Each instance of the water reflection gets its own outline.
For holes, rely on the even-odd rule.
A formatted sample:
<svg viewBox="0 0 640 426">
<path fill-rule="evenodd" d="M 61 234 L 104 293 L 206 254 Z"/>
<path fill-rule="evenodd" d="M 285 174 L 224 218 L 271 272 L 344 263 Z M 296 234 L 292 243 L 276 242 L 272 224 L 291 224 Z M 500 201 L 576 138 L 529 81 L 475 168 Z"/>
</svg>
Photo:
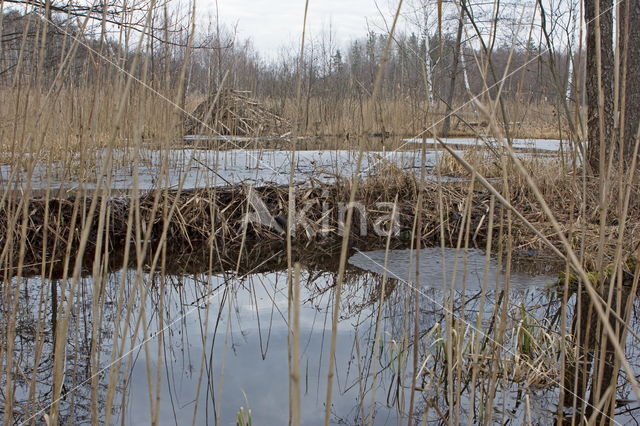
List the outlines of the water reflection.
<svg viewBox="0 0 640 426">
<path fill-rule="evenodd" d="M 111 422 L 127 424 L 150 423 L 156 408 L 159 424 L 234 424 L 239 407 L 250 409 L 255 424 L 287 424 L 289 416 L 289 369 L 288 284 L 283 251 L 272 254 L 278 261 L 269 268 L 252 258 L 254 268 L 212 267 L 211 259 L 160 274 L 131 269 L 106 273 L 103 280 L 81 277 L 75 298 L 68 302 L 64 298 L 70 282 L 54 281 L 56 303 L 51 298 L 50 287 L 38 278 L 12 280 L 20 289 L 16 368 L 16 422 L 34 417 L 39 423 L 51 397 L 52 338 L 52 309 L 55 305 L 59 322 L 67 302 L 72 303 L 66 355 L 66 375 L 60 403 L 61 423 L 86 423 L 104 420 L 110 382 L 115 383 Z M 474 381 L 463 375 L 455 386 L 459 422 L 486 420 L 484 383 L 496 373 L 496 394 L 491 405 L 492 423 L 525 422 L 530 415 L 541 424 L 553 423 L 558 401 L 558 374 L 551 369 L 545 375 L 533 375 L 525 362 L 515 367 L 520 325 L 529 320 L 531 333 L 558 333 L 561 300 L 555 291 L 547 290 L 552 274 L 511 273 L 511 293 L 501 292 L 504 275 L 493 258 L 487 265 L 482 251 L 468 250 L 466 260 L 455 250 L 423 249 L 420 260 L 420 341 L 418 351 L 421 368 L 417 383 L 416 412 L 432 423 L 442 422 L 451 403 L 446 385 L 447 306 L 451 307 L 455 324 L 463 324 L 461 339 L 469 339 L 459 361 L 466 368 L 474 362 L 472 347 L 478 336 L 496 335 L 496 312 L 505 307 L 506 321 L 502 346 L 474 361 L 484 369 L 476 382 L 477 395 L 471 397 Z M 375 385 L 374 424 L 406 423 L 411 388 L 413 339 L 412 328 L 415 264 L 409 250 L 393 250 L 389 257 L 390 280 L 386 282 L 379 351 L 374 354 L 375 323 L 382 283 L 383 251 L 356 253 L 350 258 L 341 302 L 338 328 L 332 422 L 338 424 L 361 424 L 370 413 L 374 372 L 380 372 Z M 309 258 L 303 271 L 300 320 L 301 412 L 303 424 L 322 424 L 324 408 L 337 261 L 332 256 L 314 264 Z M 449 286 L 456 270 L 454 299 L 447 299 L 440 290 Z M 488 288 L 484 305 L 480 291 L 486 265 Z M 481 334 L 473 333 L 479 311 Z M 488 357 L 502 355 L 500 365 Z M 97 297 L 99 310 L 91 309 Z M 96 402 L 97 410 L 92 414 L 92 400 Z M 29 381 L 36 366 L 35 382 Z"/>
<path fill-rule="evenodd" d="M 382 274 L 386 268 L 389 277 L 416 283 L 416 269 L 419 271 L 420 287 L 433 289 L 448 290 L 453 285 L 456 290 L 464 288 L 474 291 L 482 289 L 485 279 L 487 288 L 492 289 L 505 284 L 504 272 L 500 270 L 494 255 L 487 259 L 484 251 L 477 249 L 431 248 L 423 248 L 420 253 L 419 268 L 415 268 L 417 251 L 409 250 L 390 250 L 385 264 L 385 250 L 358 252 L 348 260 L 351 264 L 362 269 Z M 510 288 L 515 291 L 546 287 L 556 281 L 557 276 L 551 275 L 544 265 L 539 265 L 536 273 L 527 273 L 520 270 L 512 270 L 510 276 Z"/>
</svg>

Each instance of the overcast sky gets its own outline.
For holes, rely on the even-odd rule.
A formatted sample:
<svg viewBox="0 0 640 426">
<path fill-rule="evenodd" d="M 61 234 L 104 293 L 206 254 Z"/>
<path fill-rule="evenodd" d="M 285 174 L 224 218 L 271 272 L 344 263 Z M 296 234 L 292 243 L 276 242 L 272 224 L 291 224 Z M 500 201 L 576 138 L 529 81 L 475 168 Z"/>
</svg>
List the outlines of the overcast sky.
<svg viewBox="0 0 640 426">
<path fill-rule="evenodd" d="M 267 55 L 274 55 L 281 46 L 291 46 L 299 40 L 302 28 L 305 0 L 218 0 L 218 4 L 221 21 L 230 27 L 237 24 L 238 35 L 240 39 L 251 38 L 259 51 Z M 308 26 L 311 36 L 317 36 L 323 28 L 328 29 L 330 23 L 340 46 L 345 40 L 366 35 L 367 22 L 371 28 L 378 31 L 385 26 L 374 0 L 309 0 Z M 389 0 L 377 0 L 380 10 L 390 22 L 393 5 Z M 215 0 L 201 0 L 199 4 L 203 11 L 215 11 Z"/>
<path fill-rule="evenodd" d="M 261 55 L 268 58 L 275 58 L 282 47 L 299 49 L 299 44 L 303 23 L 305 0 L 218 0 L 220 20 L 227 28 L 236 28 L 239 41 L 250 38 Z M 330 26 L 335 39 L 335 44 L 339 47 L 344 47 L 346 41 L 366 36 L 368 28 L 378 33 L 386 32 L 391 23 L 399 0 L 309 0 L 308 27 L 308 37 L 317 38 L 323 30 L 327 34 Z M 536 0 L 521 0 L 503 5 L 499 37 L 504 36 L 509 42 L 516 28 L 520 37 L 527 36 L 530 19 L 522 13 L 529 8 L 531 13 Z M 398 32 L 409 32 L 418 31 L 418 14 L 423 23 L 421 1 L 404 0 Z M 206 25 L 207 16 L 215 16 L 215 0 L 197 0 L 201 25 Z M 450 32 L 454 31 L 458 16 L 458 8 L 445 7 L 443 31 Z M 436 1 L 429 6 L 429 25 L 436 25 Z M 521 22 L 523 26 L 516 26 L 503 18 L 510 17 L 516 21 Z M 475 10 L 479 11 L 483 7 L 487 8 L 486 13 L 491 12 L 491 4 L 487 2 L 488 6 L 477 6 Z M 465 31 L 465 38 L 475 34 L 468 25 Z M 431 35 L 435 32 L 435 28 L 430 28 Z"/>
</svg>

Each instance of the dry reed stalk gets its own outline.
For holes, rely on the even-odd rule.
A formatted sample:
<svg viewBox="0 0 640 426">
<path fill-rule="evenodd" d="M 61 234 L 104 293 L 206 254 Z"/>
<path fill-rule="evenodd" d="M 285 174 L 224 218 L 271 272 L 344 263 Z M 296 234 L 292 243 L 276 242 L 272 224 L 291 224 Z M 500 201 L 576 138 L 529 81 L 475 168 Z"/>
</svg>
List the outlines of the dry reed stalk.
<svg viewBox="0 0 640 426">
<path fill-rule="evenodd" d="M 292 384 L 290 400 L 290 419 L 292 425 L 301 425 L 300 396 L 300 319 L 300 306 L 301 302 L 300 293 L 300 274 L 301 264 L 295 263 L 295 270 L 292 283 L 290 284 L 292 288 L 292 298 L 291 303 L 293 307 L 293 314 L 291 318 L 293 326 L 290 334 L 293 336 L 292 343 L 292 349 L 291 353 L 292 361 L 290 373 L 290 380 Z"/>
<path fill-rule="evenodd" d="M 369 412 L 367 416 L 367 425 L 371 426 L 374 420 L 375 406 L 376 399 L 375 398 L 377 388 L 376 384 L 379 372 L 377 366 L 379 362 L 379 353 L 378 349 L 380 344 L 381 335 L 380 330 L 380 326 L 385 299 L 388 274 L 388 268 L 389 254 L 392 232 L 392 228 L 397 212 L 398 197 L 396 196 L 394 202 L 389 225 L 389 231 L 386 241 L 382 280 L 380 295 L 376 317 L 373 348 L 372 349 L 372 353 L 374 357 L 374 370 L 371 389 L 371 402 Z"/>
<path fill-rule="evenodd" d="M 353 208 L 348 208 L 345 226 L 345 234 L 342 241 L 341 256 L 335 292 L 335 299 L 333 309 L 331 345 L 330 354 L 335 354 L 336 349 L 337 327 L 339 312 L 340 300 L 348 247 L 353 214 Z M 373 93 L 371 98 L 374 103 L 377 101 L 377 97 L 384 69 L 389 53 L 392 39 L 396 26 L 402 5 L 403 0 L 400 0 L 394 18 L 390 32 L 390 36 L 385 47 L 385 50 L 381 64 L 377 72 Z M 329 356 L 329 369 L 327 379 L 327 390 L 325 404 L 325 412 L 324 425 L 328 426 L 330 421 L 334 368 L 334 356 Z M 351 192 L 348 207 L 354 203 L 358 186 L 363 154 L 363 147 L 360 143 L 356 167 L 351 185 Z"/>
</svg>

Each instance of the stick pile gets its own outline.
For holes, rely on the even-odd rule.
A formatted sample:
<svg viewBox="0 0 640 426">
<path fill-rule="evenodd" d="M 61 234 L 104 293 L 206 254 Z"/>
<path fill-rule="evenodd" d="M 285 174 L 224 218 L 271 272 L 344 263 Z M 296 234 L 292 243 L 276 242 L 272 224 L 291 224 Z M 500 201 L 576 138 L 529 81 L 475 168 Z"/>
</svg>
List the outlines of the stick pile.
<svg viewBox="0 0 640 426">
<path fill-rule="evenodd" d="M 226 89 L 209 95 L 207 99 L 199 104 L 190 116 L 186 116 L 184 126 L 185 134 L 208 134 L 212 132 L 216 135 L 249 136 L 253 137 L 268 136 L 280 136 L 291 131 L 291 124 L 281 117 L 268 110 L 259 102 L 249 96 L 249 92 Z M 206 123 L 205 127 L 202 123 Z"/>
</svg>

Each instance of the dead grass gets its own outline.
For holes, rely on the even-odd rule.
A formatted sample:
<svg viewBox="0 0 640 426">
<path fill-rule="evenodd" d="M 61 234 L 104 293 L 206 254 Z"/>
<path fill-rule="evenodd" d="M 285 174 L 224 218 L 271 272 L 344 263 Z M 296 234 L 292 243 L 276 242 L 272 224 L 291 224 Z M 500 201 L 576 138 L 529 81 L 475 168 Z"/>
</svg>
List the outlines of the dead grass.
<svg viewBox="0 0 640 426">
<path fill-rule="evenodd" d="M 397 136 L 412 137 L 423 134 L 425 130 L 424 123 L 435 123 L 435 134 L 439 133 L 446 109 L 444 104 L 429 105 L 425 103 L 417 103 L 409 99 L 383 99 L 378 102 L 378 114 L 373 114 L 374 108 L 366 97 L 362 100 L 355 98 L 333 98 L 313 97 L 304 101 L 302 133 L 306 135 L 330 136 L 378 134 L 384 132 Z M 514 101 L 505 101 L 506 107 L 511 115 L 509 124 L 510 136 L 519 138 L 558 139 L 567 135 L 568 127 L 558 115 L 555 106 L 546 103 L 524 105 Z M 475 137 L 479 134 L 489 134 L 490 130 L 485 118 L 469 103 L 458 107 L 453 121 L 449 136 L 464 137 Z M 298 113 L 298 107 L 294 99 L 267 99 L 261 100 L 274 111 L 291 121 Z M 430 128 L 426 134 L 432 134 Z"/>
<path fill-rule="evenodd" d="M 0 97 L 3 101 L 0 105 L 0 150 L 3 162 L 10 162 L 30 156 L 42 163 L 59 160 L 72 155 L 78 156 L 99 149 L 125 147 L 132 147 L 135 141 L 150 141 L 157 147 L 182 139 L 181 114 L 169 102 L 160 100 L 143 88 L 133 89 L 126 99 L 123 112 L 127 118 L 120 127 L 114 128 L 112 120 L 118 108 L 118 98 L 112 95 L 123 90 L 116 84 L 106 83 L 100 87 L 64 87 L 48 96 L 40 90 L 34 87 L 0 88 Z"/>
</svg>

